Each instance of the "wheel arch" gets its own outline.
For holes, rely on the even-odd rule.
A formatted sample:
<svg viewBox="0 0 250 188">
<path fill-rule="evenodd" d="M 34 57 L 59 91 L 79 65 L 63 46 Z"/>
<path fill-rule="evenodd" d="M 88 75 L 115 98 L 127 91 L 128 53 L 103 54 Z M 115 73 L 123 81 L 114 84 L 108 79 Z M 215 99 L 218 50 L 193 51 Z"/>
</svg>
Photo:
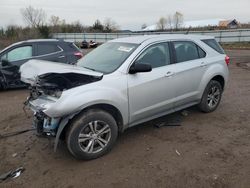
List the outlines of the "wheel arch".
<svg viewBox="0 0 250 188">
<path fill-rule="evenodd" d="M 114 106 L 110 104 L 104 103 L 98 103 L 100 104 L 95 104 L 88 106 L 84 108 L 80 111 L 71 116 L 66 124 L 65 124 L 63 128 L 60 132 L 56 133 L 59 134 L 60 138 L 63 139 L 65 138 L 65 135 L 70 124 L 72 122 L 78 117 L 80 116 L 87 111 L 94 109 L 99 109 L 107 112 L 112 115 L 116 122 L 118 127 L 118 131 L 121 132 L 123 132 L 125 128 L 124 123 L 124 119 L 121 112 L 120 113 L 119 109 Z"/>
<path fill-rule="evenodd" d="M 220 75 L 217 75 L 215 76 L 209 81 L 213 80 L 218 81 L 221 85 L 223 91 L 225 86 L 225 81 L 224 77 Z"/>
<path fill-rule="evenodd" d="M 99 109 L 107 112 L 112 115 L 116 122 L 118 127 L 119 132 L 122 132 L 123 130 L 124 121 L 123 118 L 122 114 L 119 110 L 119 109 L 114 106 L 110 104 L 102 103 L 98 104 L 95 104 L 87 107 L 82 110 L 79 114 L 80 114 L 92 109 Z"/>
<path fill-rule="evenodd" d="M 221 84 L 222 88 L 222 90 L 224 90 L 226 83 L 226 78 L 222 75 L 224 74 L 221 74 L 217 73 L 219 74 L 207 75 L 209 76 L 204 76 L 202 81 L 201 82 L 200 87 L 200 91 L 201 91 L 199 95 L 199 98 L 197 99 L 201 99 L 206 87 L 207 87 L 208 83 L 212 80 L 216 80 L 217 81 Z"/>
<path fill-rule="evenodd" d="M 200 91 L 197 99 L 201 99 L 202 96 L 207 85 L 211 80 L 215 80 L 219 82 L 221 84 L 222 88 L 222 90 L 224 90 L 227 84 L 228 80 L 229 72 L 228 73 L 228 69 L 225 64 L 221 64 L 217 63 L 219 64 L 214 64 L 208 67 L 208 68 L 203 75 L 200 83 L 199 90 Z"/>
</svg>

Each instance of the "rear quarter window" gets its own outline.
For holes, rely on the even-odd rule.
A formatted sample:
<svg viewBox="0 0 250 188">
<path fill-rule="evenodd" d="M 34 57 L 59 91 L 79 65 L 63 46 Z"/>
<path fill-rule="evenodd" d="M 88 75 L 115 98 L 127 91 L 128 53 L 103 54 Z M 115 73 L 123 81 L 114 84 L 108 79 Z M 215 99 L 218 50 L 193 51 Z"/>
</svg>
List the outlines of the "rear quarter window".
<svg viewBox="0 0 250 188">
<path fill-rule="evenodd" d="M 199 56 L 200 58 L 204 58 L 206 56 L 206 52 L 198 46 L 197 45 Z"/>
<path fill-rule="evenodd" d="M 218 42 L 214 39 L 204 39 L 206 40 L 201 40 L 210 47 L 215 50 L 219 53 L 221 54 L 225 54 L 224 50 L 222 48 Z"/>
<path fill-rule="evenodd" d="M 67 43 L 69 47 L 72 51 L 80 51 L 80 49 L 73 43 Z"/>
<path fill-rule="evenodd" d="M 61 51 L 61 49 L 55 44 L 37 44 L 37 53 L 38 57 L 40 55 L 44 55 L 54 53 Z"/>
</svg>

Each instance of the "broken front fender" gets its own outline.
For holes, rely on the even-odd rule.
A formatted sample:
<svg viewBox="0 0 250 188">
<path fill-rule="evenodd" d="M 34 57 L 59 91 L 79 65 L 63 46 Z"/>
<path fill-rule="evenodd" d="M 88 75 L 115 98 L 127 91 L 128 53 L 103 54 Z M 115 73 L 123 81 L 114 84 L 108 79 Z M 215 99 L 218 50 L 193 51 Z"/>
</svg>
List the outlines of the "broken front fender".
<svg viewBox="0 0 250 188">
<path fill-rule="evenodd" d="M 46 96 L 40 96 L 40 97 L 34 100 L 29 100 L 29 98 L 27 102 L 30 108 L 33 112 L 38 112 L 43 111 L 43 112 L 49 109 L 50 108 L 56 103 L 57 99 L 55 98 L 50 97 Z"/>
</svg>

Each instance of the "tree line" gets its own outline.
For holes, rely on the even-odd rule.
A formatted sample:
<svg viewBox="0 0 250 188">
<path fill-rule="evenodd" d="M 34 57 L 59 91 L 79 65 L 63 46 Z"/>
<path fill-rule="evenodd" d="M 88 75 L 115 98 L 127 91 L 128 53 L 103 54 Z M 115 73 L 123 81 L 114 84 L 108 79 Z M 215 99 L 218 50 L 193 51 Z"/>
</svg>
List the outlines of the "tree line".
<svg viewBox="0 0 250 188">
<path fill-rule="evenodd" d="M 31 39 L 36 38 L 49 38 L 51 33 L 71 33 L 94 32 L 107 32 L 105 33 L 115 32 L 119 29 L 119 25 L 115 21 L 110 18 L 104 19 L 102 23 L 98 18 L 93 24 L 94 25 L 88 26 L 84 25 L 78 20 L 71 23 L 66 23 L 65 19 L 61 19 L 59 16 L 53 15 L 47 19 L 47 13 L 43 9 L 35 8 L 30 6 L 22 9 L 21 8 L 20 13 L 27 26 L 10 25 L 5 28 L 0 28 L 0 47 L 5 46 L 16 41 Z"/>
</svg>

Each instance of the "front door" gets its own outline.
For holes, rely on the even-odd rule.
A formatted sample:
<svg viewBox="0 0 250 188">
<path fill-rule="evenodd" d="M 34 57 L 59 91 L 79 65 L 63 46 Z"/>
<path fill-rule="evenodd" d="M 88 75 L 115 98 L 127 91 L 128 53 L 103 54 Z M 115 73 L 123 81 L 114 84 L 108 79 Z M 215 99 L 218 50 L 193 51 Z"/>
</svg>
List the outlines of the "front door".
<svg viewBox="0 0 250 188">
<path fill-rule="evenodd" d="M 19 46 L 12 49 L 5 53 L 1 58 L 1 60 L 5 60 L 9 62 L 9 65 L 3 66 L 1 68 L 1 76 L 3 77 L 5 84 L 7 84 L 8 87 L 14 86 L 19 84 L 23 84 L 20 81 L 20 77 L 19 70 L 20 66 L 32 58 L 33 54 L 33 50 L 32 45 L 26 45 L 24 46 Z"/>
<path fill-rule="evenodd" d="M 159 116 L 166 113 L 168 111 L 172 111 L 175 96 L 174 83 L 172 82 L 175 64 L 171 64 L 170 55 L 169 44 L 165 42 L 166 43 L 160 43 L 149 46 L 146 50 L 144 50 L 134 63 L 149 63 L 152 67 L 152 71 L 144 73 L 128 74 L 128 85 L 130 120 L 131 125 L 139 123 Z"/>
</svg>

